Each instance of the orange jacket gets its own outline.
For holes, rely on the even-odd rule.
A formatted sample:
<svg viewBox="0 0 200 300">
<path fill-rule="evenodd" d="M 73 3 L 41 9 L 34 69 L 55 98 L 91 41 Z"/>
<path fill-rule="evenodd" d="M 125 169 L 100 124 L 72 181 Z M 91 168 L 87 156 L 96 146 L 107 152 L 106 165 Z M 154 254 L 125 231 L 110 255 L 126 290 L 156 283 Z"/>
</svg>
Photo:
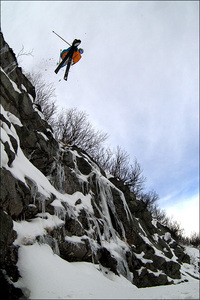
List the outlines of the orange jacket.
<svg viewBox="0 0 200 300">
<path fill-rule="evenodd" d="M 78 50 L 74 52 L 72 57 L 73 63 L 71 64 L 74 64 L 78 62 L 81 58 L 82 57 L 79 51 Z M 69 51 L 66 51 L 69 49 L 65 50 L 61 53 L 61 58 L 64 59 L 64 58 L 67 54 Z"/>
<path fill-rule="evenodd" d="M 73 60 L 73 64 L 77 63 L 81 58 L 81 55 L 79 51 L 75 51 L 72 58 Z"/>
</svg>

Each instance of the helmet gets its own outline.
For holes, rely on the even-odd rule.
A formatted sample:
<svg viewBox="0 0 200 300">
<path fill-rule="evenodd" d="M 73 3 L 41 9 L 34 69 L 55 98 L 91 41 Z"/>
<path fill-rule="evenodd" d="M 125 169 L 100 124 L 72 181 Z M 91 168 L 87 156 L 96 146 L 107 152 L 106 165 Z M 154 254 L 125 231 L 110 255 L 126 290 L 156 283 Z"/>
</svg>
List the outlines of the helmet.
<svg viewBox="0 0 200 300">
<path fill-rule="evenodd" d="M 80 48 L 79 50 L 78 50 L 80 54 L 83 54 L 84 52 L 84 50 Z"/>
</svg>

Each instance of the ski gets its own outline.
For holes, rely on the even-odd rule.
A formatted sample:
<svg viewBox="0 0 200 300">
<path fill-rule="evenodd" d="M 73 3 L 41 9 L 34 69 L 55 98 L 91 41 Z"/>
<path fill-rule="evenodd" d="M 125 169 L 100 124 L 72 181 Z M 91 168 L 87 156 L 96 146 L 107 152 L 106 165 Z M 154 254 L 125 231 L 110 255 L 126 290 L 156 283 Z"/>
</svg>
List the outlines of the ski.
<svg viewBox="0 0 200 300">
<path fill-rule="evenodd" d="M 70 50 L 64 58 L 60 63 L 55 70 L 56 75 L 62 67 L 63 65 L 69 57 L 70 56 L 72 55 L 73 57 L 74 50 L 72 47 Z"/>
<path fill-rule="evenodd" d="M 66 82 L 68 77 L 70 66 L 71 68 L 72 57 L 70 57 L 67 64 L 66 70 L 64 76 L 64 80 L 66 80 Z"/>
<path fill-rule="evenodd" d="M 64 58 L 63 59 L 59 64 L 55 70 L 54 72 L 57 74 L 67 60 L 68 60 L 66 70 L 64 76 L 64 80 L 67 80 L 68 75 L 71 64 L 72 58 L 74 53 L 77 49 L 78 46 L 81 42 L 81 40 L 75 39 L 72 44 L 71 48 Z"/>
</svg>

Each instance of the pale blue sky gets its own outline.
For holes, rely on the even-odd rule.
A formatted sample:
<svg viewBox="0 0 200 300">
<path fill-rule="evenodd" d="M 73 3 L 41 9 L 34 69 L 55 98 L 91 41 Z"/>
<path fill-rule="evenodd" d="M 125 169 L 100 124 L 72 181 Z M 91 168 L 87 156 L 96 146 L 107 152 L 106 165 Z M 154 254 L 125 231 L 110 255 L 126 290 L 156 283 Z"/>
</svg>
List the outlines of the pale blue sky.
<svg viewBox="0 0 200 300">
<path fill-rule="evenodd" d="M 199 42 L 199 1 L 16 1 L 2 1 L 1 12 L 1 26 L 5 39 L 17 54 L 24 45 L 25 50 L 33 50 L 33 57 L 24 57 L 21 63 L 26 71 L 37 70 L 41 69 L 48 81 L 53 82 L 56 88 L 57 102 L 60 107 L 76 107 L 87 112 L 91 121 L 101 130 L 109 134 L 109 144 L 112 148 L 119 145 L 129 153 L 133 162 L 135 157 L 141 165 L 147 178 L 147 190 L 154 189 L 160 196 L 160 206 L 171 211 L 172 206 L 194 208 L 194 218 L 199 219 L 196 207 L 198 203 L 199 179 Z M 85 51 L 80 62 L 72 67 L 67 82 L 63 81 L 63 70 L 56 75 L 54 71 L 59 55 L 60 50 L 68 46 L 52 33 L 52 29 L 71 43 L 76 37 L 82 40 L 81 46 Z M 197 220 L 194 228 L 198 230 Z"/>
</svg>

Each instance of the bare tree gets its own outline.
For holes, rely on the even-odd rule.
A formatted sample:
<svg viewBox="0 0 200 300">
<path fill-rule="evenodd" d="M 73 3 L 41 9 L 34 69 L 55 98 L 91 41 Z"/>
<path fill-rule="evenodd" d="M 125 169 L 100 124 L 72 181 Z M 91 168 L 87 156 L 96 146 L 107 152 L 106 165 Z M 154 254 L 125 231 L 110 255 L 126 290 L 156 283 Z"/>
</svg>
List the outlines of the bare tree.
<svg viewBox="0 0 200 300">
<path fill-rule="evenodd" d="M 53 127 L 54 120 L 57 109 L 56 103 L 55 88 L 53 84 L 51 83 L 46 83 L 44 79 L 43 80 L 42 75 L 40 72 L 34 73 L 30 73 L 26 74 L 27 77 L 30 81 L 35 87 L 36 94 L 35 103 L 39 108 L 42 112 L 44 116 L 46 121 Z"/>
<path fill-rule="evenodd" d="M 95 159 L 98 164 L 103 170 L 108 171 L 109 171 L 110 167 L 111 159 L 113 155 L 113 153 L 109 147 L 105 147 L 101 146 L 103 147 L 98 147 L 96 150 L 94 159 Z"/>
<path fill-rule="evenodd" d="M 114 156 L 115 157 L 111 158 L 109 165 L 109 171 L 113 176 L 118 178 L 122 180 L 122 181 L 126 181 L 128 172 L 129 170 L 129 164 L 130 158 L 126 151 L 124 150 L 119 146 L 117 146 L 117 148 L 115 152 L 114 151 Z"/>
<path fill-rule="evenodd" d="M 116 177 L 123 181 L 126 186 L 128 186 L 131 191 L 132 192 L 137 196 L 140 194 L 144 187 L 144 183 L 146 179 L 142 174 L 143 170 L 142 170 L 140 165 L 136 159 L 135 158 L 134 164 L 130 164 L 130 157 L 128 153 L 119 146 L 117 146 L 117 149 L 112 151 L 108 148 L 109 149 L 102 149 L 101 154 L 102 152 L 102 157 L 99 158 L 99 164 L 100 164 L 102 168 L 106 169 L 109 173 L 115 177 Z"/>
<path fill-rule="evenodd" d="M 141 193 L 140 196 L 140 200 L 142 200 L 146 205 L 146 206 L 151 213 L 152 211 L 152 215 L 154 211 L 157 207 L 156 203 L 159 199 L 159 195 L 153 190 L 146 193 Z"/>
<path fill-rule="evenodd" d="M 157 204 L 154 204 L 153 207 L 152 211 L 151 209 L 152 216 L 156 219 L 161 223 L 164 225 L 165 225 L 166 221 L 166 213 L 163 209 L 159 208 Z"/>
<path fill-rule="evenodd" d="M 101 148 L 102 143 L 107 139 L 108 135 L 98 130 L 96 130 L 88 120 L 88 115 L 83 111 L 81 111 L 76 108 L 69 108 L 64 113 L 60 113 L 54 125 L 54 129 L 56 138 L 66 144 L 71 145 L 75 145 L 79 147 L 85 151 L 94 158 L 99 148 Z"/>
<path fill-rule="evenodd" d="M 33 56 L 33 55 L 32 52 L 33 54 L 33 49 L 28 51 L 26 51 L 25 52 L 24 47 L 22 44 L 22 47 L 16 57 L 17 57 L 17 59 L 22 56 Z"/>
<path fill-rule="evenodd" d="M 158 222 L 167 227 L 170 233 L 172 234 L 173 238 L 178 239 L 176 240 L 182 241 L 187 240 L 183 237 L 183 233 L 184 229 L 181 228 L 180 224 L 171 217 L 171 218 L 166 214 L 165 210 L 159 208 L 156 202 L 158 200 L 157 195 L 153 190 L 151 198 L 152 201 L 149 202 L 149 204 L 148 208 L 152 214 L 153 217 L 158 220 Z"/>
<path fill-rule="evenodd" d="M 196 232 L 192 233 L 192 234 L 189 239 L 190 244 L 194 246 L 194 247 L 198 247 L 200 244 L 200 234 Z"/>
<path fill-rule="evenodd" d="M 172 218 L 170 219 L 171 218 L 167 218 L 165 224 L 166 222 L 165 226 L 167 226 L 169 228 L 171 233 L 173 237 L 177 238 L 179 241 L 183 235 L 183 232 L 184 230 L 178 222 L 173 220 Z"/>
<path fill-rule="evenodd" d="M 146 179 L 143 175 L 143 170 L 138 162 L 136 158 L 133 165 L 130 165 L 129 172 L 127 173 L 127 177 L 125 182 L 129 187 L 132 192 L 137 196 L 139 196 L 139 195 L 144 188 L 144 184 L 146 180 Z"/>
</svg>

